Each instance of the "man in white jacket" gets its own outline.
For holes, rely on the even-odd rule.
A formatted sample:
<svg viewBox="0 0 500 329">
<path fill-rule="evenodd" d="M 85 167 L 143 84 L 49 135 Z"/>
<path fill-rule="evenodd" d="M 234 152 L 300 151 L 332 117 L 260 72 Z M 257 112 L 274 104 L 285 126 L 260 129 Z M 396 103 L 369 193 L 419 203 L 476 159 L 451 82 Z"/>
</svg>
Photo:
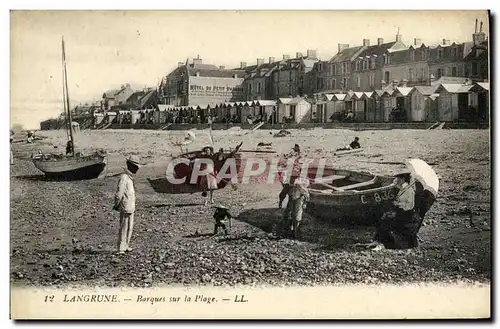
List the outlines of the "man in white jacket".
<svg viewBox="0 0 500 329">
<path fill-rule="evenodd" d="M 130 242 L 132 234 L 134 222 L 135 202 L 136 200 L 135 195 L 134 178 L 140 166 L 139 160 L 137 156 L 133 155 L 127 159 L 127 169 L 121 174 L 117 189 L 115 196 L 114 210 L 120 211 L 120 226 L 118 240 L 118 251 L 121 255 L 127 251 L 133 251 L 130 247 Z"/>
</svg>

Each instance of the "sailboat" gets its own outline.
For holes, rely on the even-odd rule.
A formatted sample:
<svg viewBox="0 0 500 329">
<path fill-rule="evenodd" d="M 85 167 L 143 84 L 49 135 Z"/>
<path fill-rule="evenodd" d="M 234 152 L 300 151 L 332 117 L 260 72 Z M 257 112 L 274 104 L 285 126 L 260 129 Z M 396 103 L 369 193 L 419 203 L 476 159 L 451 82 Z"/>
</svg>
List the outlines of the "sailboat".
<svg viewBox="0 0 500 329">
<path fill-rule="evenodd" d="M 97 178 L 102 172 L 106 166 L 107 160 L 105 152 L 101 151 L 95 152 L 90 155 L 84 155 L 81 153 L 75 153 L 75 144 L 74 133 L 72 125 L 72 116 L 70 108 L 70 103 L 68 89 L 65 51 L 64 36 L 62 39 L 62 53 L 63 99 L 64 111 L 66 122 L 65 128 L 67 132 L 68 138 L 72 146 L 72 152 L 66 155 L 54 154 L 46 154 L 40 153 L 32 156 L 32 160 L 36 168 L 43 172 L 46 177 L 68 180 L 76 180 Z"/>
</svg>

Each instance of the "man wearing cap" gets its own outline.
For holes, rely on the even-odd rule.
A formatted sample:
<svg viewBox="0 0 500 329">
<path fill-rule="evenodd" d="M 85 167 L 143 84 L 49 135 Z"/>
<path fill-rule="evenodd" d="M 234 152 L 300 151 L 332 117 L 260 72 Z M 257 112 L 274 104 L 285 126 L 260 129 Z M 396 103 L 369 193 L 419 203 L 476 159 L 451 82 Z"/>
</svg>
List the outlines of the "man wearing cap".
<svg viewBox="0 0 500 329">
<path fill-rule="evenodd" d="M 134 222 L 135 204 L 136 200 L 135 195 L 134 178 L 140 166 L 139 160 L 137 156 L 133 155 L 126 160 L 127 169 L 121 174 L 117 189 L 115 196 L 114 210 L 120 211 L 120 226 L 118 240 L 118 252 L 122 254 L 127 251 L 132 251 L 130 244 Z"/>
<path fill-rule="evenodd" d="M 400 189 L 393 203 L 393 209 L 385 213 L 378 224 L 374 240 L 375 241 L 367 246 L 376 250 L 381 250 L 385 248 L 390 249 L 404 249 L 411 248 L 415 246 L 411 241 L 416 240 L 416 232 L 411 232 L 406 228 L 409 228 L 414 220 L 415 210 L 415 181 L 411 179 L 411 172 L 404 172 L 396 175 L 395 182 Z"/>
</svg>

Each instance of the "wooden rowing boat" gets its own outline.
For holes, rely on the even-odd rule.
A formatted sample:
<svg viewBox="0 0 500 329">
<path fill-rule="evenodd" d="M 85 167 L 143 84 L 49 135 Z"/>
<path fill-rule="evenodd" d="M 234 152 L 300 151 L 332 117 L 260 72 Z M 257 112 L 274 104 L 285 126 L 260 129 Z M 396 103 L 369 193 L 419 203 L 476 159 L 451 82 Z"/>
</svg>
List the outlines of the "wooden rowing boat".
<svg viewBox="0 0 500 329">
<path fill-rule="evenodd" d="M 316 178 L 317 168 L 310 168 L 308 172 L 308 177 L 312 182 L 308 188 L 310 195 L 310 201 L 307 206 L 306 212 L 317 218 L 342 224 L 373 225 L 381 216 L 382 214 L 390 208 L 399 190 L 394 181 L 394 177 L 373 175 L 369 173 L 329 168 L 325 168 L 321 177 Z"/>
<path fill-rule="evenodd" d="M 337 156 L 345 155 L 349 154 L 358 153 L 363 151 L 363 148 L 359 148 L 357 149 L 343 150 L 334 152 L 334 155 Z"/>
</svg>

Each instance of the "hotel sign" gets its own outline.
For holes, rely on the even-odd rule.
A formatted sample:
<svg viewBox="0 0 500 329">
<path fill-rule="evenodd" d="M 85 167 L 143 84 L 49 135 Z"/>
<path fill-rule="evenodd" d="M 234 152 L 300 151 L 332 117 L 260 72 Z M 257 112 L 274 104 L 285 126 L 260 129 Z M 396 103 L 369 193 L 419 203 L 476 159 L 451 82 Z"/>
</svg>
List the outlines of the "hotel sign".
<svg viewBox="0 0 500 329">
<path fill-rule="evenodd" d="M 233 101 L 243 101 L 244 99 L 243 78 L 218 78 L 196 77 L 191 77 L 189 83 L 189 104 L 192 105 L 198 104 L 217 103 Z"/>
</svg>

